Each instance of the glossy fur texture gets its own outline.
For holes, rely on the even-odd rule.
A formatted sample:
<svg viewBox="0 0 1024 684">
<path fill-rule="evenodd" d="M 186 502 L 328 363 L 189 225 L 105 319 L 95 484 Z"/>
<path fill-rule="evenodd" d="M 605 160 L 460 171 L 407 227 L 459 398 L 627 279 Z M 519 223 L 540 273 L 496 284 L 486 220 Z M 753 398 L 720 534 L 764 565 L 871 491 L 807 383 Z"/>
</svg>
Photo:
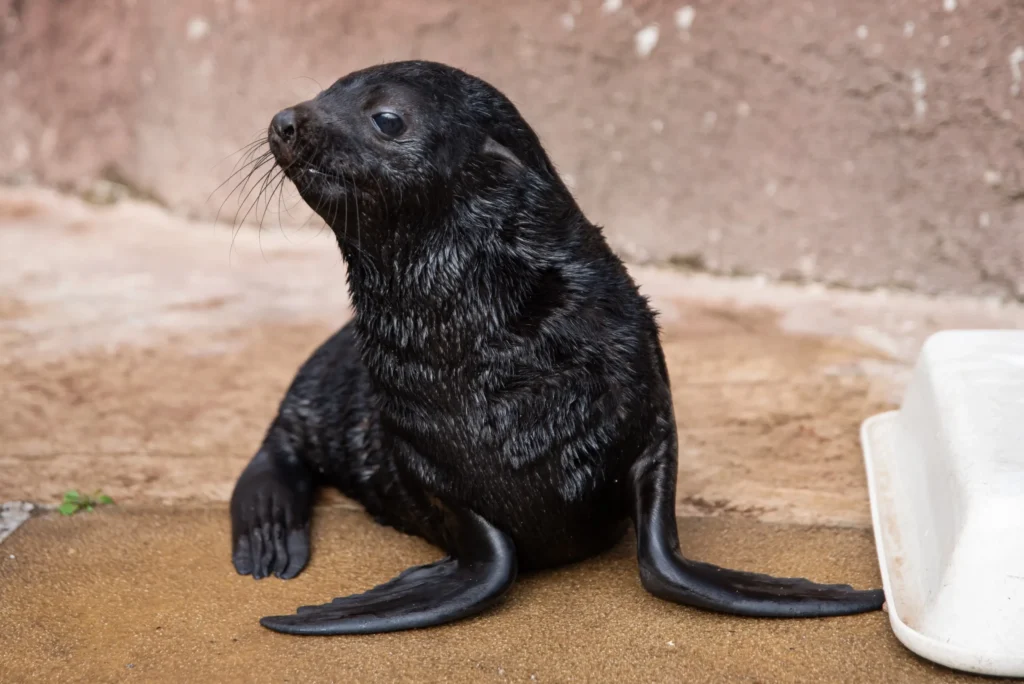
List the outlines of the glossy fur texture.
<svg viewBox="0 0 1024 684">
<path fill-rule="evenodd" d="M 300 370 L 252 463 L 237 483 L 232 502 L 234 564 L 240 574 L 295 576 L 308 560 L 311 492 L 332 485 L 359 502 L 380 522 L 431 541 L 449 553 L 443 561 L 411 570 L 365 593 L 261 621 L 272 630 L 298 634 L 370 633 L 430 626 L 472 615 L 490 606 L 512 586 L 517 572 L 580 561 L 615 544 L 631 519 L 636 527 L 641 581 L 656 597 L 701 608 L 744 615 L 785 617 L 851 614 L 880 608 L 883 593 L 733 571 L 687 560 L 679 554 L 675 520 L 676 437 L 670 388 L 653 312 L 597 227 L 587 221 L 528 125 L 505 97 L 486 83 L 454 68 L 430 62 L 402 62 L 351 73 L 313 99 L 277 114 L 269 130 L 271 151 L 307 203 L 331 226 L 346 261 L 355 319 L 323 344 Z"/>
</svg>

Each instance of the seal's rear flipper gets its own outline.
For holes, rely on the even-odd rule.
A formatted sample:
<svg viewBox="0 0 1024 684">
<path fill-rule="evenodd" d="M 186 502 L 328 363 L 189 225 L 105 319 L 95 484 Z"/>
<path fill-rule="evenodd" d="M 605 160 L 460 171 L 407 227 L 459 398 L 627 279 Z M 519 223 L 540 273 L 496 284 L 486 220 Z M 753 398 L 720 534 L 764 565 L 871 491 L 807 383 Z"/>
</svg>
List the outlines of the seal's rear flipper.
<svg viewBox="0 0 1024 684">
<path fill-rule="evenodd" d="M 674 507 L 675 491 L 675 440 L 672 436 L 648 452 L 634 467 L 631 480 L 641 579 L 645 588 L 654 595 L 668 601 L 722 613 L 759 617 L 819 617 L 856 614 L 879 609 L 885 599 L 882 590 L 856 590 L 845 584 L 825 585 L 798 578 L 778 578 L 767 575 L 726 569 L 705 563 L 687 560 L 680 554 Z"/>
<path fill-rule="evenodd" d="M 302 635 L 366 634 L 414 629 L 438 625 L 474 615 L 494 604 L 513 585 L 517 572 L 515 549 L 510 538 L 472 511 L 448 509 L 451 514 L 452 557 L 406 570 L 390 581 L 360 594 L 335 599 L 328 604 L 300 607 L 295 615 L 265 617 L 260 620 L 261 625 L 278 632 Z"/>
</svg>

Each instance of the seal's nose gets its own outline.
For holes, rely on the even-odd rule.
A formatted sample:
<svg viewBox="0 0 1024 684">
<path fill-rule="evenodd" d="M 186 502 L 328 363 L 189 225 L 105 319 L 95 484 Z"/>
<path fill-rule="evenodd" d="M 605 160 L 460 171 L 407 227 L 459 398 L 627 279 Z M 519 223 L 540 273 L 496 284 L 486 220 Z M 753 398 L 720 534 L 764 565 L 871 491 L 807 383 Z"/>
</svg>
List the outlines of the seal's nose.
<svg viewBox="0 0 1024 684">
<path fill-rule="evenodd" d="M 296 131 L 295 126 L 296 122 L 294 108 L 289 108 L 281 111 L 274 116 L 271 123 L 272 130 L 282 142 L 288 144 L 294 140 Z"/>
</svg>

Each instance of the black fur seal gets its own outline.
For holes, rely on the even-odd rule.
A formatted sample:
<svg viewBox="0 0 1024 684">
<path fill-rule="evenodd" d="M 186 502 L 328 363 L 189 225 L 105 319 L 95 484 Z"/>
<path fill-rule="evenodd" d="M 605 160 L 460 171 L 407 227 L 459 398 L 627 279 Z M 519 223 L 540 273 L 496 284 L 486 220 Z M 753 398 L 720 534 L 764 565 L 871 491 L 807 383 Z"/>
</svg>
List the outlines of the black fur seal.
<svg viewBox="0 0 1024 684">
<path fill-rule="evenodd" d="M 448 552 L 444 560 L 411 569 L 366 592 L 260 621 L 268 629 L 291 634 L 363 634 L 428 627 L 475 615 L 498 601 L 513 586 L 518 572 L 566 564 L 593 556 L 617 542 L 631 520 L 636 532 L 640 580 L 649 593 L 675 603 L 743 616 L 804 617 L 855 614 L 881 608 L 883 592 L 724 569 L 680 555 L 674 506 L 677 468 L 677 440 L 670 386 L 653 311 L 596 226 L 588 222 L 527 123 L 505 96 L 484 81 L 444 64 L 412 60 L 352 72 L 310 100 L 277 113 L 269 128 L 269 145 L 277 163 L 305 200 L 333 229 L 345 261 L 355 318 L 321 346 L 297 373 L 259 450 L 238 481 L 231 500 L 233 562 L 239 574 L 293 578 L 310 558 L 309 526 L 314 489 L 332 485 L 359 502 L 378 522 L 424 538 Z"/>
</svg>

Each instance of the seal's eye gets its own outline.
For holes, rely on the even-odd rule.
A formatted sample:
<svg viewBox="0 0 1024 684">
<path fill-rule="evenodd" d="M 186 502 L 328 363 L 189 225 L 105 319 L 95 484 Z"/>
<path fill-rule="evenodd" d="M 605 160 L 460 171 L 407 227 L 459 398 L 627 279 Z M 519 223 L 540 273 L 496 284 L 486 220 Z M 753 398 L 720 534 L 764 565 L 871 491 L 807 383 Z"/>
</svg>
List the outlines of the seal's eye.
<svg viewBox="0 0 1024 684">
<path fill-rule="evenodd" d="M 394 138 L 400 135 L 405 129 L 405 124 L 400 116 L 392 112 L 380 112 L 375 114 L 371 117 L 373 122 L 376 127 L 383 135 Z"/>
</svg>

